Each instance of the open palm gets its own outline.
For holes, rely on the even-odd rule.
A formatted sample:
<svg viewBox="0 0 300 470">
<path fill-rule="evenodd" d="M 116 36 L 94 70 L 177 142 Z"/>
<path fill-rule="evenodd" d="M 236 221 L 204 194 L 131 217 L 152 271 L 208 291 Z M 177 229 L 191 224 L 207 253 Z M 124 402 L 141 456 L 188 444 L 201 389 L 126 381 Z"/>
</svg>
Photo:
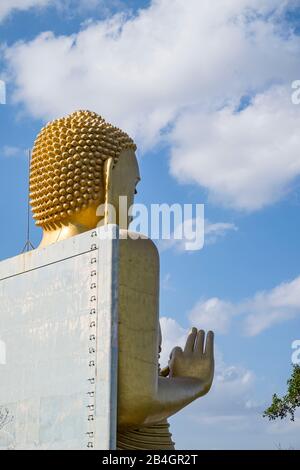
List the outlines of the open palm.
<svg viewBox="0 0 300 470">
<path fill-rule="evenodd" d="M 184 349 L 176 346 L 171 353 L 169 363 L 170 377 L 187 377 L 200 380 L 208 391 L 210 388 L 213 380 L 214 372 L 214 336 L 213 332 L 209 331 L 206 336 L 206 342 L 205 339 L 205 331 L 193 328 L 188 337 Z"/>
</svg>

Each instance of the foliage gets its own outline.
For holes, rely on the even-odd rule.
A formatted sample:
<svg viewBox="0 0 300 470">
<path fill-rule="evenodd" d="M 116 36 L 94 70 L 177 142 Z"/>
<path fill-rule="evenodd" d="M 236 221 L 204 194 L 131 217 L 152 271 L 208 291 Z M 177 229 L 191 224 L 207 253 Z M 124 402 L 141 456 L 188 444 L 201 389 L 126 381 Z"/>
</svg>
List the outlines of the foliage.
<svg viewBox="0 0 300 470">
<path fill-rule="evenodd" d="M 273 396 L 273 400 L 271 406 L 264 412 L 263 416 L 269 418 L 269 420 L 274 420 L 278 418 L 283 419 L 289 416 L 292 422 L 295 420 L 295 413 L 297 408 L 300 407 L 300 365 L 294 365 L 292 374 L 290 378 L 287 382 L 288 388 L 286 395 L 280 399 L 275 393 Z"/>
</svg>

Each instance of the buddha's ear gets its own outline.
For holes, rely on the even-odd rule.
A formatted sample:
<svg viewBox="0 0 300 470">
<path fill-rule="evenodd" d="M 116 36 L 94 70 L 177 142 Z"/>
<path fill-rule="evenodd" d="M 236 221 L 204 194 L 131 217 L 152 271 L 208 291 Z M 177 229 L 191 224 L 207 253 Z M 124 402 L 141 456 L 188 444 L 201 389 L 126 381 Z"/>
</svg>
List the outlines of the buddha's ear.
<svg viewBox="0 0 300 470">
<path fill-rule="evenodd" d="M 112 157 L 109 158 L 104 161 L 104 176 L 105 198 L 105 207 L 104 224 L 107 225 L 105 224 L 115 223 L 115 220 L 112 220 L 113 215 L 111 212 L 111 206 L 113 206 L 114 196 L 113 198 L 112 176 L 113 167 L 114 161 Z"/>
</svg>

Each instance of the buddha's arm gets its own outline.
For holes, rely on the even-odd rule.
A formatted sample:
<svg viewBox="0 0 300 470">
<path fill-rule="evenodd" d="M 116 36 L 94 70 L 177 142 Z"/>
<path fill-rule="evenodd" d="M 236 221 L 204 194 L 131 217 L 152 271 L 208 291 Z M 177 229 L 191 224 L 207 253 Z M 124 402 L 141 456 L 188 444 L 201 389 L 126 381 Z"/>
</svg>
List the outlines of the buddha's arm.
<svg viewBox="0 0 300 470">
<path fill-rule="evenodd" d="M 159 258 L 156 248 L 150 240 L 121 240 L 120 255 L 120 285 L 119 308 L 119 380 L 118 403 L 118 428 L 138 427 L 147 424 L 154 423 L 170 416 L 199 397 L 208 392 L 212 381 L 213 373 L 213 335 L 208 334 L 207 351 L 203 354 L 204 333 L 195 330 L 190 334 L 184 352 L 179 348 L 174 349 L 169 365 L 170 371 L 169 378 L 158 377 L 158 348 L 159 328 L 158 309 L 159 287 Z"/>
</svg>

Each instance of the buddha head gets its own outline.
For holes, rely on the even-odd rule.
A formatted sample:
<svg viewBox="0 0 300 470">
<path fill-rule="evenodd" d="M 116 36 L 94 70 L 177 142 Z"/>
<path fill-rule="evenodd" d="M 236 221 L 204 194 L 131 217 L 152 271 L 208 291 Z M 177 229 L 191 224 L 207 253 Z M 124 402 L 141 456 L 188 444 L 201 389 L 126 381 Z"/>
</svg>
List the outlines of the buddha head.
<svg viewBox="0 0 300 470">
<path fill-rule="evenodd" d="M 35 141 L 32 154 L 30 174 L 30 199 L 33 215 L 37 225 L 42 227 L 44 234 L 42 245 L 52 243 L 58 233 L 61 239 L 95 228 L 106 215 L 96 210 L 101 206 L 114 206 L 116 216 L 116 223 L 119 223 L 119 196 L 126 196 L 128 208 L 133 202 L 137 184 L 140 179 L 138 165 L 135 154 L 136 146 L 132 139 L 124 132 L 108 123 L 96 113 L 88 111 L 77 111 L 66 117 L 52 121 L 43 128 Z M 127 227 L 121 228 L 128 228 L 129 219 L 126 214 Z"/>
</svg>

